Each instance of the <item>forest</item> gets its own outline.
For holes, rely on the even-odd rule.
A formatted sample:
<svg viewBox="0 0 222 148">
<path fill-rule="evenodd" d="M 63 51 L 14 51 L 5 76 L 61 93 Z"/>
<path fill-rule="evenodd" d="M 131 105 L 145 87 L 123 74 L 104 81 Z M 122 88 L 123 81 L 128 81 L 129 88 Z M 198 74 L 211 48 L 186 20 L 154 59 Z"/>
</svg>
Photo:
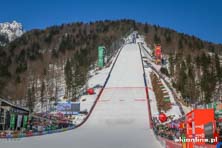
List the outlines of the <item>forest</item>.
<svg viewBox="0 0 222 148">
<path fill-rule="evenodd" d="M 191 36 L 183 33 L 179 33 L 171 29 L 145 23 L 140 23 L 133 20 L 124 19 L 114 21 L 108 20 L 85 23 L 78 22 L 56 26 L 52 26 L 45 29 L 35 29 L 27 32 L 20 37 L 4 46 L 0 46 L 0 96 L 3 98 L 8 98 L 19 101 L 24 101 L 27 106 L 32 109 L 37 98 L 43 103 L 48 100 L 54 100 L 58 98 L 58 92 L 64 80 L 65 82 L 65 96 L 69 98 L 74 98 L 78 96 L 78 92 L 86 83 L 88 76 L 88 71 L 96 66 L 97 56 L 97 50 L 98 46 L 103 45 L 108 49 L 110 56 L 117 50 L 119 41 L 131 31 L 136 30 L 142 35 L 144 35 L 148 45 L 152 50 L 156 44 L 161 44 L 163 53 L 168 56 L 170 68 L 167 71 L 173 82 L 173 86 L 180 92 L 184 99 L 188 98 L 190 102 L 209 102 L 221 84 L 222 74 L 222 68 L 220 63 L 222 50 L 222 45 L 204 41 L 194 36 Z"/>
</svg>

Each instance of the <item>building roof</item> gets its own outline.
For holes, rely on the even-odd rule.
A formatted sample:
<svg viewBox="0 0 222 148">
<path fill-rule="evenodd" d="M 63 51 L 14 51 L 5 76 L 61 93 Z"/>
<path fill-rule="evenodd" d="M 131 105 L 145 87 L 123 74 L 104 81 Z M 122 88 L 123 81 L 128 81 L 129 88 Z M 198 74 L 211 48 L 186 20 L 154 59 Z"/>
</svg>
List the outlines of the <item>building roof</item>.
<svg viewBox="0 0 222 148">
<path fill-rule="evenodd" d="M 23 107 L 17 106 L 10 102 L 10 101 L 0 98 L 0 102 L 3 102 L 14 108 L 28 112 L 29 112 L 29 110 Z"/>
</svg>

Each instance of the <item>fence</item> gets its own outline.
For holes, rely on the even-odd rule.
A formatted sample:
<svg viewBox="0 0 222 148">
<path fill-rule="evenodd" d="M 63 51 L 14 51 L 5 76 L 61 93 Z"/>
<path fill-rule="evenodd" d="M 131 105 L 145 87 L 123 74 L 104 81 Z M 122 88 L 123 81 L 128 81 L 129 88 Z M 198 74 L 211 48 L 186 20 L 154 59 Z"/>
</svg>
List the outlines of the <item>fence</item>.
<svg viewBox="0 0 222 148">
<path fill-rule="evenodd" d="M 185 112 L 184 112 L 182 107 L 180 103 L 178 101 L 179 97 L 178 99 L 176 93 L 172 88 L 171 85 L 167 82 L 162 74 L 159 74 L 161 73 L 157 71 L 154 67 L 150 65 L 150 68 L 156 72 L 159 76 L 165 83 L 172 93 L 175 99 L 176 103 L 179 107 L 180 111 L 182 115 L 185 115 Z M 149 54 L 149 52 L 142 46 L 145 52 Z"/>
<path fill-rule="evenodd" d="M 147 100 L 148 112 L 149 116 L 149 120 L 150 128 L 153 128 L 153 124 L 152 117 L 151 108 L 149 99 L 148 90 L 147 82 L 145 73 L 144 64 L 142 59 L 141 46 L 140 48 L 141 44 L 139 42 L 138 44 L 140 52 L 141 60 L 143 68 L 143 75 L 145 87 L 146 96 Z"/>
<path fill-rule="evenodd" d="M 29 131 L 24 133 L 24 132 L 8 133 L 4 133 L 0 134 L 0 138 L 20 138 L 34 136 L 39 136 L 49 134 L 57 133 L 67 131 L 75 128 L 74 124 L 73 126 L 72 126 L 65 128 L 57 129 L 53 130 L 41 131 L 37 132 Z"/>
<path fill-rule="evenodd" d="M 20 138 L 34 136 L 38 136 L 48 134 L 63 132 L 69 130 L 74 129 L 78 127 L 79 127 L 85 123 L 91 114 L 94 108 L 102 93 L 110 77 L 110 75 L 112 71 L 122 49 L 122 47 L 118 50 L 119 52 L 117 53 L 117 57 L 116 57 L 114 62 L 106 79 L 103 86 L 102 87 L 102 88 L 97 96 L 96 100 L 90 110 L 90 111 L 86 117 L 80 124 L 71 126 L 70 127 L 58 129 L 45 131 L 38 132 L 34 132 L 30 131 L 23 133 L 25 132 L 21 133 L 23 132 L 15 133 L 6 133 L 0 134 L 0 138 Z"/>
<path fill-rule="evenodd" d="M 122 46 L 119 50 L 119 51 L 115 60 L 112 66 L 106 79 L 104 84 L 101 89 L 94 103 L 85 119 L 79 124 L 75 126 L 78 127 L 79 127 L 83 125 L 88 119 L 92 112 L 95 107 L 95 106 L 97 103 L 106 85 L 110 77 L 110 75 L 114 67 L 119 56 L 122 49 Z"/>
</svg>

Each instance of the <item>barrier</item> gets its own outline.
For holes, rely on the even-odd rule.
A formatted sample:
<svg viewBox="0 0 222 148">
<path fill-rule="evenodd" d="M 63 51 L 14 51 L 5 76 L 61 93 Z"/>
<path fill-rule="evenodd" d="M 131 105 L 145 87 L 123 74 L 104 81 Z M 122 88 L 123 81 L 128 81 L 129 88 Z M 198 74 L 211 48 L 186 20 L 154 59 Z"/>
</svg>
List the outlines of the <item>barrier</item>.
<svg viewBox="0 0 222 148">
<path fill-rule="evenodd" d="M 43 131 L 39 131 L 38 134 L 39 136 L 43 135 Z"/>
<path fill-rule="evenodd" d="M 26 133 L 26 137 L 29 137 L 33 135 L 32 131 L 30 131 Z"/>
<path fill-rule="evenodd" d="M 75 129 L 75 126 L 71 126 L 73 127 L 69 127 L 69 130 Z"/>
<path fill-rule="evenodd" d="M 21 138 L 25 137 L 25 133 L 19 133 L 19 138 Z"/>
<path fill-rule="evenodd" d="M 35 132 L 31 135 L 33 136 L 37 136 L 40 135 L 39 132 Z"/>
<path fill-rule="evenodd" d="M 48 132 L 47 131 L 43 131 L 42 134 L 42 135 L 46 135 Z"/>
<path fill-rule="evenodd" d="M 156 137 L 163 147 L 170 148 L 182 148 L 183 146 L 186 147 L 186 143 L 182 144 L 183 143 L 176 142 L 172 140 L 167 139 L 159 136 L 156 136 Z M 149 116 L 151 117 L 150 103 L 149 102 L 148 89 L 146 79 L 145 73 L 143 60 L 142 59 L 142 55 L 141 50 L 139 42 L 138 45 L 140 49 L 141 59 L 144 72 L 143 75 L 144 79 L 144 83 L 146 87 L 146 91 L 147 97 L 148 108 Z M 216 148 L 216 145 L 209 144 L 201 145 L 195 145 L 194 143 L 194 148 Z M 155 71 L 157 70 L 151 66 L 150 66 L 155 72 L 159 74 L 159 75 L 164 81 L 168 86 L 172 92 L 175 97 L 174 91 L 169 86 L 168 82 L 165 82 L 167 81 L 163 78 L 164 77 L 157 72 L 159 71 Z M 185 114 L 183 110 L 182 109 L 181 104 L 176 101 L 179 105 L 180 106 L 180 110 L 183 116 Z M 150 119 L 150 127 L 153 128 L 152 119 Z M 147 50 L 143 47 L 145 51 L 149 54 Z"/>
<path fill-rule="evenodd" d="M 13 133 L 12 136 L 14 138 L 19 138 L 19 133 Z"/>
<path fill-rule="evenodd" d="M 140 52 L 141 60 L 143 69 L 143 73 L 144 81 L 145 89 L 147 101 L 148 112 L 149 116 L 149 120 L 150 128 L 152 129 L 153 128 L 153 124 L 151 110 L 149 98 L 148 89 L 146 77 L 144 65 L 142 57 L 141 48 L 139 42 L 138 44 Z"/>
<path fill-rule="evenodd" d="M 182 115 L 185 115 L 185 112 L 183 110 L 181 105 L 178 101 L 178 100 L 177 96 L 175 92 L 170 86 L 170 85 L 158 71 L 152 66 L 149 67 L 153 70 L 154 70 L 165 83 L 171 91 L 173 95 L 176 99 L 175 100 L 177 104 L 178 105 Z M 151 56 L 149 52 L 143 47 L 144 51 Z"/>
<path fill-rule="evenodd" d="M 1 133 L 0 136 L 0 138 L 6 138 L 6 133 Z"/>
<path fill-rule="evenodd" d="M 35 136 L 39 136 L 43 135 L 56 133 L 63 132 L 69 130 L 75 129 L 75 126 L 70 126 L 70 127 L 59 129 L 52 129 L 54 130 L 47 129 L 49 130 L 35 132 L 29 131 L 25 133 L 20 132 L 11 134 L 12 133 L 6 133 L 0 134 L 0 138 L 21 138 Z"/>
<path fill-rule="evenodd" d="M 112 71 L 114 67 L 119 56 L 121 52 L 123 47 L 121 47 L 119 52 L 118 53 L 116 58 L 112 66 L 106 79 L 104 84 L 99 93 L 95 101 L 88 114 L 85 118 L 80 124 L 76 125 L 76 129 L 77 128 L 83 125 L 88 119 L 92 112 L 95 107 L 95 106 L 97 103 L 106 85 L 110 77 Z"/>
<path fill-rule="evenodd" d="M 182 143 L 176 142 L 175 142 L 172 140 L 167 139 L 159 136 L 157 136 L 158 141 L 159 140 L 163 147 L 170 148 L 182 148 L 183 147 Z"/>
<path fill-rule="evenodd" d="M 36 132 L 32 133 L 34 132 L 30 131 L 25 133 L 19 133 L 15 135 L 12 134 L 0 135 L 0 138 L 20 138 L 33 136 L 37 136 L 49 134 L 63 132 L 65 131 L 74 129 L 79 127 L 85 123 L 91 114 L 102 93 L 110 77 L 111 73 L 118 58 L 123 47 L 121 47 L 114 62 L 106 79 L 103 86 L 98 95 L 96 99 L 96 100 L 91 108 L 89 113 L 83 121 L 79 124 L 75 126 L 75 125 L 70 127 L 59 129 L 49 130 L 51 129 L 46 129 L 46 131 Z"/>
<path fill-rule="evenodd" d="M 13 136 L 10 132 L 8 135 L 7 133 L 5 138 L 13 138 Z"/>
<path fill-rule="evenodd" d="M 216 145 L 211 144 L 199 145 L 194 144 L 193 148 L 216 148 Z"/>
</svg>

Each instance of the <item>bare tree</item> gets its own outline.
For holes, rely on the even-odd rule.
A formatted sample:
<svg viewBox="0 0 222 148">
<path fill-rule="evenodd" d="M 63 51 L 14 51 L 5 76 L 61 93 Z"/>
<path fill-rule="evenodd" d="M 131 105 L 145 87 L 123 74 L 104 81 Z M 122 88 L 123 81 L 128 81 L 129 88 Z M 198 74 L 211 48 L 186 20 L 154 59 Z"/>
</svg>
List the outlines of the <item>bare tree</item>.
<svg viewBox="0 0 222 148">
<path fill-rule="evenodd" d="M 40 101 L 41 103 L 41 111 L 42 111 L 44 103 L 45 103 L 45 84 L 44 80 L 42 80 L 41 87 Z"/>
</svg>

